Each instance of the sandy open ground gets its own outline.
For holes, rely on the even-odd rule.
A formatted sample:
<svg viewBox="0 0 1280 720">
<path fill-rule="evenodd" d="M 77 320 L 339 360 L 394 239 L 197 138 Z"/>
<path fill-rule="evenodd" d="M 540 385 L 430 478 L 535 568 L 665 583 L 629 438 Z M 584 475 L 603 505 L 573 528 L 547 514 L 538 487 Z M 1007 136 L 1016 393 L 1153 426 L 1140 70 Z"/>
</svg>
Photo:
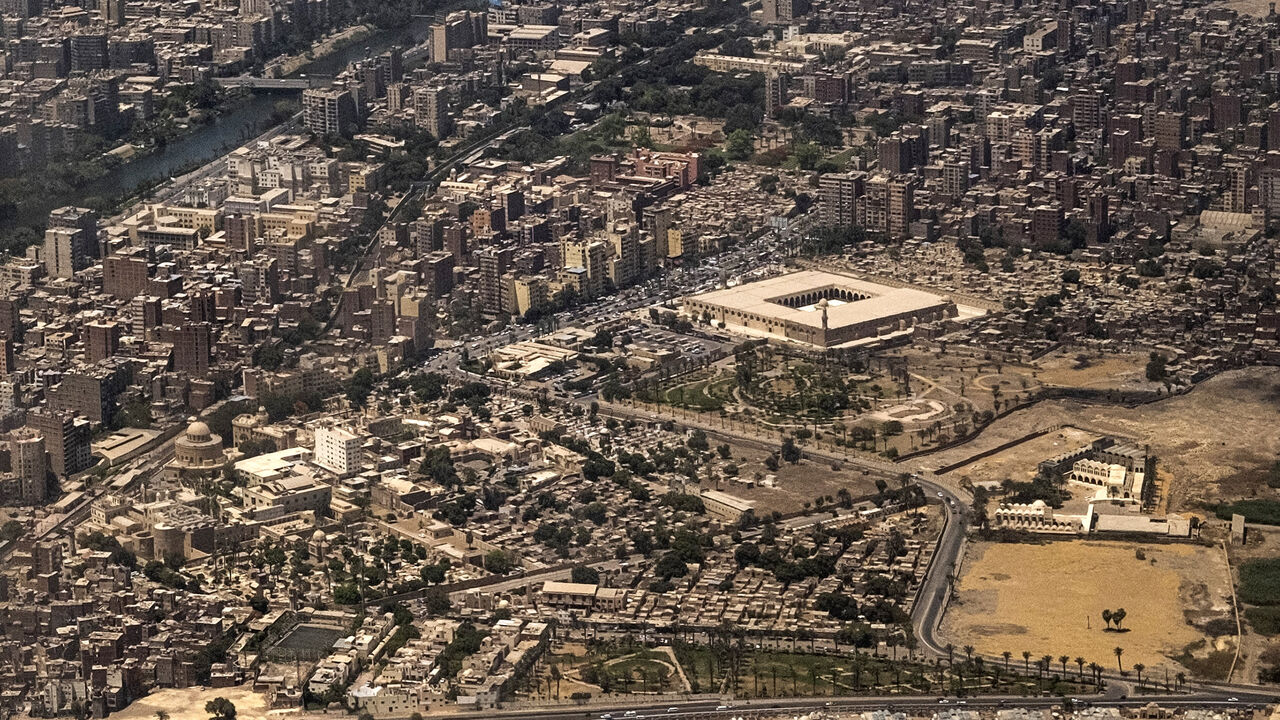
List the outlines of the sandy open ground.
<svg viewBox="0 0 1280 720">
<path fill-rule="evenodd" d="M 1069 349 L 1049 354 L 1036 363 L 1035 375 L 1039 382 L 1048 385 L 1100 388 L 1153 387 L 1157 385 L 1146 381 L 1145 374 L 1146 356 L 1141 353 L 1097 356 L 1087 355 L 1087 363 L 1082 367 L 1078 367 L 1077 356 L 1081 354 L 1078 350 Z"/>
<path fill-rule="evenodd" d="M 1041 545 L 978 543 L 970 546 L 957 585 L 956 600 L 948 610 L 942 635 L 958 647 L 971 644 L 983 654 L 998 655 L 1007 649 L 1018 663 L 1024 650 L 1031 651 L 1033 660 L 1045 655 L 1078 657 L 1113 669 L 1117 666 L 1113 648 L 1122 646 L 1124 669 L 1143 662 L 1148 668 L 1177 667 L 1170 659 L 1204 635 L 1186 622 L 1189 616 L 1200 619 L 1230 614 L 1230 579 L 1220 550 L 1194 545 L 1142 545 L 1125 542 L 1060 541 Z M 1105 632 L 1101 611 L 1125 607 L 1125 632 Z M 1141 547 L 1147 559 L 1136 559 L 1135 549 Z"/>
<path fill-rule="evenodd" d="M 968 477 L 972 483 L 991 482 L 1000 482 L 1007 478 L 1022 482 L 1030 481 L 1036 476 L 1038 464 L 1044 460 L 1088 444 L 1099 435 L 1068 427 L 1037 437 L 991 456 L 983 458 L 951 471 L 947 477 Z"/>
<path fill-rule="evenodd" d="M 225 697 L 233 703 L 237 712 L 237 718 L 248 720 L 264 718 L 285 718 L 299 716 L 299 711 L 286 709 L 267 711 L 265 695 L 252 692 L 248 685 L 226 688 L 194 688 L 158 690 L 135 702 L 125 709 L 110 716 L 114 720 L 155 720 L 157 710 L 163 710 L 168 713 L 171 720 L 208 720 L 209 715 L 204 709 L 205 703 L 218 697 Z"/>
<path fill-rule="evenodd" d="M 1157 479 L 1172 511 L 1203 512 L 1201 503 L 1226 497 L 1275 496 L 1261 481 L 1244 481 L 1238 476 L 1270 465 L 1280 453 L 1280 423 L 1274 422 L 1280 394 L 1280 367 L 1230 371 L 1205 381 L 1186 394 L 1131 408 L 1066 400 L 1045 401 L 996 421 L 971 442 L 908 461 L 913 466 L 931 469 L 959 461 L 1038 429 L 1069 425 L 1094 433 L 1126 436 L 1149 446 L 1157 459 Z"/>
</svg>

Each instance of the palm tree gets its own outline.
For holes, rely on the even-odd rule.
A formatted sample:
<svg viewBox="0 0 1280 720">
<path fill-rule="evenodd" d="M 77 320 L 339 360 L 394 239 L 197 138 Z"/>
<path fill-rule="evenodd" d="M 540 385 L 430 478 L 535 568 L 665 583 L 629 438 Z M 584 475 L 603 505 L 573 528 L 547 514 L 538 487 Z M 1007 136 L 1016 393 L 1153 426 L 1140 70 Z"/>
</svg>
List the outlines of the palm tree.
<svg viewBox="0 0 1280 720">
<path fill-rule="evenodd" d="M 954 644 L 948 643 L 944 647 L 947 653 L 948 659 L 948 665 L 953 665 Z"/>
<path fill-rule="evenodd" d="M 1124 650 L 1122 647 L 1116 646 L 1113 651 L 1117 659 L 1117 663 L 1119 668 L 1122 673 L 1124 672 L 1122 667 L 1121 660 Z"/>
<path fill-rule="evenodd" d="M 1030 673 L 1029 668 L 1029 660 L 1031 656 L 1031 652 L 1025 650 L 1021 653 L 1024 660 L 1024 672 L 1027 676 Z"/>
<path fill-rule="evenodd" d="M 1004 661 L 1004 668 L 1007 673 L 1008 667 L 1012 654 L 1010 651 L 1006 650 L 1001 653 Z"/>
<path fill-rule="evenodd" d="M 1185 682 L 1186 676 L 1184 672 L 1178 672 L 1175 676 L 1175 687 L 1180 690 Z"/>
<path fill-rule="evenodd" d="M 962 648 L 966 655 L 968 663 L 972 663 L 973 657 L 974 647 L 971 645 L 966 645 Z"/>
<path fill-rule="evenodd" d="M 1085 661 L 1082 657 L 1076 657 L 1074 661 L 1077 665 L 1080 679 L 1083 683 L 1083 672 Z"/>
<path fill-rule="evenodd" d="M 1139 688 L 1141 688 L 1143 683 L 1142 678 L 1142 673 L 1146 668 L 1144 664 L 1140 663 L 1136 663 L 1132 666 L 1137 675 L 1137 680 Z"/>
<path fill-rule="evenodd" d="M 1107 629 L 1110 629 L 1110 625 L 1113 617 L 1112 611 L 1108 609 L 1104 609 L 1102 612 L 1102 617 L 1106 625 Z"/>
<path fill-rule="evenodd" d="M 1062 667 L 1063 671 L 1063 676 L 1065 680 L 1067 672 L 1067 664 L 1070 659 L 1069 655 L 1061 655 L 1058 659 Z"/>
</svg>

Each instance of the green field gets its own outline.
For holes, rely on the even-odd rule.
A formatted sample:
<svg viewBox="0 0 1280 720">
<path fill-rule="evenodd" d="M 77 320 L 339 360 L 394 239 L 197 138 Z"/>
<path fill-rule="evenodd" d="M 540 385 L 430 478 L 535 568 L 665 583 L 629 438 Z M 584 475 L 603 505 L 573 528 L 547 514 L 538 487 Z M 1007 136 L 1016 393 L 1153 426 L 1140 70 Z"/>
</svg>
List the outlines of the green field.
<svg viewBox="0 0 1280 720">
<path fill-rule="evenodd" d="M 1244 516 L 1247 522 L 1272 525 L 1280 525 L 1280 501 L 1265 499 L 1252 499 L 1220 504 L 1214 507 L 1214 512 L 1218 518 L 1229 521 L 1233 514 L 1240 514 Z"/>
<path fill-rule="evenodd" d="M 665 403 L 702 412 L 716 412 L 724 409 L 726 402 L 732 401 L 735 381 L 732 375 L 719 375 L 672 387 L 664 392 Z"/>
<path fill-rule="evenodd" d="M 1239 566 L 1239 600 L 1252 605 L 1280 605 L 1280 558 L 1260 558 L 1246 561 Z"/>
</svg>

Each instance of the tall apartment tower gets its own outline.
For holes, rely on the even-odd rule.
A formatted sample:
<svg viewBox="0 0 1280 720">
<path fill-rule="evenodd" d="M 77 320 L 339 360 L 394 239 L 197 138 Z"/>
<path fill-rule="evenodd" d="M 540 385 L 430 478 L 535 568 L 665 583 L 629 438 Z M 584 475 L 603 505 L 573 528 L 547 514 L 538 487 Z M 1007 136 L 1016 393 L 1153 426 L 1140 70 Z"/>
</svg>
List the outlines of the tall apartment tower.
<svg viewBox="0 0 1280 720">
<path fill-rule="evenodd" d="M 766 74 L 765 83 L 765 98 L 764 102 L 766 115 L 772 117 L 778 109 L 786 105 L 788 101 L 787 95 L 788 77 L 785 73 L 781 73 L 776 70 L 771 70 Z"/>
<path fill-rule="evenodd" d="M 488 247 L 476 252 L 476 258 L 479 266 L 481 299 L 483 312 L 498 316 L 509 303 L 504 296 L 508 290 L 502 278 L 511 268 L 514 252 L 513 248 L 502 248 Z"/>
<path fill-rule="evenodd" d="M 862 196 L 865 190 L 865 175 L 861 173 L 827 173 L 820 176 L 819 195 L 819 214 L 822 225 L 828 227 L 847 227 L 856 224 L 855 203 L 856 199 Z"/>
<path fill-rule="evenodd" d="M 186 323 L 174 333 L 174 352 L 173 359 L 174 371 L 203 379 L 208 373 L 211 354 L 211 331 L 209 323 Z"/>
<path fill-rule="evenodd" d="M 19 481 L 21 502 L 26 505 L 43 505 L 48 499 L 48 473 L 49 467 L 44 439 L 40 432 L 28 427 L 15 429 L 10 435 L 10 454 L 12 471 Z"/>
<path fill-rule="evenodd" d="M 60 477 L 71 475 L 92 467 L 93 463 L 91 452 L 91 426 L 89 422 L 72 414 L 47 409 L 33 412 L 28 415 L 28 427 L 42 435 L 48 456 L 49 468 L 54 474 Z"/>
<path fill-rule="evenodd" d="M 763 19 L 766 24 L 789 24 L 807 13 L 809 8 L 807 0 L 763 0 L 762 5 Z"/>
<path fill-rule="evenodd" d="M 42 257 L 48 276 L 62 278 L 72 278 L 76 273 L 89 267 L 98 256 L 98 243 L 95 235 L 81 228 L 59 227 L 49 227 L 45 234 Z"/>
<path fill-rule="evenodd" d="M 425 129 L 438 139 L 442 139 L 448 136 L 452 129 L 447 104 L 447 90 L 439 87 L 424 87 L 417 89 L 414 93 L 414 100 L 415 122 L 418 127 Z"/>
<path fill-rule="evenodd" d="M 345 136 L 350 134 L 354 129 L 358 120 L 354 98 L 348 90 L 340 88 L 310 89 L 303 92 L 303 120 L 306 127 L 318 135 L 330 135 Z"/>
<path fill-rule="evenodd" d="M 86 327 L 87 331 L 86 352 L 87 358 L 90 363 L 97 363 L 118 353 L 120 340 L 123 334 L 122 327 L 118 322 L 90 322 Z"/>
</svg>

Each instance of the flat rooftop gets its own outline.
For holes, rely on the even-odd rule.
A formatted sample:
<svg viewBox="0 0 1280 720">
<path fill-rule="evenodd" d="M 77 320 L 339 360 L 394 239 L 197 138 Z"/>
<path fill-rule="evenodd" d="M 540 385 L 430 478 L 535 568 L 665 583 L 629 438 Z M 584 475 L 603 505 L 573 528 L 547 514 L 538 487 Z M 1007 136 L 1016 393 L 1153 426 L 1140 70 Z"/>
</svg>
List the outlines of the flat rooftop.
<svg viewBox="0 0 1280 720">
<path fill-rule="evenodd" d="M 689 299 L 727 309 L 818 328 L 822 327 L 822 314 L 815 302 L 806 302 L 807 295 L 822 296 L 833 290 L 842 290 L 855 299 L 846 300 L 827 298 L 828 327 L 832 328 L 864 322 L 878 318 L 925 310 L 947 304 L 949 300 L 940 295 L 914 289 L 888 286 L 835 273 L 806 270 L 693 296 Z"/>
</svg>

